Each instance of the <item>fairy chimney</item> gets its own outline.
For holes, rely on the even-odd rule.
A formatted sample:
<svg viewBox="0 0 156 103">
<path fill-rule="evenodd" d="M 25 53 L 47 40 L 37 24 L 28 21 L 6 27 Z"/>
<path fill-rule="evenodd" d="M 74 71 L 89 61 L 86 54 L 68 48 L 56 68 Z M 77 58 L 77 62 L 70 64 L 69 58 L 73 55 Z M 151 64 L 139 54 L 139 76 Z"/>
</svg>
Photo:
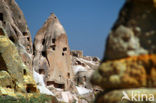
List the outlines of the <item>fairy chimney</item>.
<svg viewBox="0 0 156 103">
<path fill-rule="evenodd" d="M 52 13 L 48 19 L 44 24 L 42 28 L 39 30 L 35 37 L 34 44 L 34 63 L 33 61 L 35 71 L 36 71 L 41 74 L 44 74 L 45 83 L 49 86 L 52 85 L 57 88 L 68 89 L 70 85 L 70 81 L 72 80 L 73 76 L 73 72 L 71 68 L 71 62 L 70 49 L 68 43 L 68 39 L 65 31 L 63 27 L 60 23 L 57 17 Z"/>
</svg>

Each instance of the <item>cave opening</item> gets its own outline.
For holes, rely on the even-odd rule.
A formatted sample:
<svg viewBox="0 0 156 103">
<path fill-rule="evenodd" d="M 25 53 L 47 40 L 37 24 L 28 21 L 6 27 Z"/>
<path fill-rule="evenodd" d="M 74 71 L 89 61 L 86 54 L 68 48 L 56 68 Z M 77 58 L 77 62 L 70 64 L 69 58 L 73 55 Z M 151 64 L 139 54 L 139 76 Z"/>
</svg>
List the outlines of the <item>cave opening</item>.
<svg viewBox="0 0 156 103">
<path fill-rule="evenodd" d="M 5 34 L 2 28 L 0 28 L 0 35 L 6 36 L 5 35 Z"/>
<path fill-rule="evenodd" d="M 45 74 L 45 70 L 43 69 L 39 69 L 39 74 Z"/>
<path fill-rule="evenodd" d="M 54 50 L 55 50 L 56 46 L 57 45 L 53 45 L 49 47 L 53 48 L 51 49 Z"/>
<path fill-rule="evenodd" d="M 0 13 L 0 20 L 3 21 L 3 13 Z"/>
<path fill-rule="evenodd" d="M 27 37 L 27 40 L 30 41 L 30 37 Z"/>
<path fill-rule="evenodd" d="M 70 78 L 70 73 L 69 74 L 68 72 L 67 77 Z"/>
<path fill-rule="evenodd" d="M 46 57 L 46 51 L 42 51 L 42 56 Z"/>
<path fill-rule="evenodd" d="M 42 45 L 46 44 L 45 43 L 45 39 L 42 40 Z"/>
<path fill-rule="evenodd" d="M 67 47 L 65 47 L 64 46 L 63 51 L 67 51 Z"/>
<path fill-rule="evenodd" d="M 36 87 L 32 84 L 28 84 L 27 83 L 26 88 L 27 93 L 33 93 L 37 91 Z"/>
<path fill-rule="evenodd" d="M 23 72 L 24 75 L 27 75 L 26 69 L 24 69 Z"/>
<path fill-rule="evenodd" d="M 7 71 L 7 67 L 5 62 L 3 58 L 1 52 L 0 54 L 0 70 L 3 70 Z"/>
<path fill-rule="evenodd" d="M 63 56 L 66 54 L 62 53 L 62 57 Z"/>
<path fill-rule="evenodd" d="M 13 42 L 15 42 L 15 40 L 13 36 L 10 36 L 9 39 Z"/>
<path fill-rule="evenodd" d="M 28 33 L 27 32 L 23 32 L 24 37 L 25 36 L 28 36 Z"/>
<path fill-rule="evenodd" d="M 56 39 L 52 39 L 52 43 L 55 43 Z"/>
<path fill-rule="evenodd" d="M 47 86 L 53 85 L 55 88 L 65 89 L 65 84 L 57 83 L 53 81 L 47 81 Z"/>
</svg>

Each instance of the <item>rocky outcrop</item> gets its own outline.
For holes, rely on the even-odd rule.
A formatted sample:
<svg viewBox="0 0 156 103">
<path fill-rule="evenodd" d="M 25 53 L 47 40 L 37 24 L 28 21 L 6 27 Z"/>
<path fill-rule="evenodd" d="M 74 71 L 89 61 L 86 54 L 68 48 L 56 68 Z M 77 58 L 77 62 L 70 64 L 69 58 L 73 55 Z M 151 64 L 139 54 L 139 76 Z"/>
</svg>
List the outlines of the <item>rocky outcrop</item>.
<svg viewBox="0 0 156 103">
<path fill-rule="evenodd" d="M 18 53 L 17 47 L 14 44 L 8 37 L 1 25 L 0 28 L 0 95 L 14 96 L 15 97 L 20 95 L 21 96 L 27 96 L 27 97 L 31 96 L 35 93 L 39 93 L 37 89 L 36 84 L 29 70 L 25 64 L 23 62 Z"/>
<path fill-rule="evenodd" d="M 155 27 L 156 15 L 156 8 L 155 4 L 156 4 L 155 0 L 127 0 L 124 6 L 121 11 L 118 19 L 108 37 L 107 42 L 106 49 L 103 61 L 99 67 L 92 76 L 91 80 L 92 84 L 100 86 L 104 91 L 97 96 L 95 102 L 98 103 L 120 103 L 124 102 L 125 103 L 154 103 L 156 102 L 156 91 L 155 87 L 156 79 L 156 42 L 155 43 L 156 35 Z"/>
<path fill-rule="evenodd" d="M 73 50 L 75 51 L 71 51 L 72 57 L 72 66 L 74 73 L 74 80 L 75 88 L 79 102 L 82 103 L 89 103 L 93 101 L 95 96 L 94 97 L 94 92 L 97 91 L 99 91 L 99 88 L 95 87 L 92 86 L 90 82 L 90 78 L 92 74 L 98 67 L 100 63 L 100 59 L 96 57 L 87 56 L 83 56 L 83 55 L 82 51 L 77 51 Z"/>
<path fill-rule="evenodd" d="M 71 82 L 73 78 L 73 71 L 71 67 L 71 60 L 70 49 L 68 45 L 68 41 L 67 36 L 63 27 L 60 23 L 57 17 L 53 14 L 52 13 L 46 22 L 45 22 L 43 26 L 38 32 L 35 37 L 34 44 L 34 59 L 33 66 L 36 72 L 41 73 L 39 74 L 44 74 L 44 79 L 47 86 L 53 85 L 57 88 L 68 89 L 70 89 Z"/>
<path fill-rule="evenodd" d="M 94 78 L 92 82 L 99 85 L 103 88 L 105 89 L 109 89 L 118 88 L 118 89 L 123 88 L 130 88 L 147 87 L 156 87 L 156 74 L 155 76 L 156 70 L 156 56 L 155 54 L 151 55 L 147 55 L 133 56 L 131 57 L 118 60 L 110 61 L 102 63 L 98 70 L 96 72 L 94 76 L 93 74 L 93 78 Z"/>
<path fill-rule="evenodd" d="M 15 0 L 0 0 L 0 22 L 3 26 L 7 33 L 9 38 L 16 46 L 20 55 L 21 56 L 23 61 L 25 64 L 26 65 L 30 68 L 31 71 L 32 67 L 32 42 L 30 33 L 25 20 L 24 16 L 22 12 L 16 3 Z"/>
<path fill-rule="evenodd" d="M 156 34 L 156 22 L 155 24 L 156 13 L 155 0 L 139 0 L 135 1 L 131 0 L 127 0 L 121 11 L 118 19 L 113 27 L 111 32 L 110 33 L 108 38 L 107 39 L 106 49 L 104 57 L 104 61 L 118 59 L 130 56 L 135 56 L 143 54 L 151 54 L 156 53 L 156 40 L 155 42 Z"/>
</svg>

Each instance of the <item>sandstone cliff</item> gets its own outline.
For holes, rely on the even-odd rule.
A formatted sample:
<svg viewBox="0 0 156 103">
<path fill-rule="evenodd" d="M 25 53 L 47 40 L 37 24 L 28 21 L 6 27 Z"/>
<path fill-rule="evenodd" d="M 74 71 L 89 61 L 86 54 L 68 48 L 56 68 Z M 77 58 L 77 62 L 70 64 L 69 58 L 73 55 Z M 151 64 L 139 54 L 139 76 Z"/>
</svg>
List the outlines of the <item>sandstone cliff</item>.
<svg viewBox="0 0 156 103">
<path fill-rule="evenodd" d="M 156 78 L 156 50 L 156 33 L 155 28 L 156 22 L 155 24 L 156 18 L 156 4 L 155 0 L 127 0 L 120 12 L 119 17 L 112 29 L 107 39 L 106 49 L 103 61 L 97 70 L 96 70 L 91 79 L 92 84 L 97 85 L 103 88 L 104 92 L 98 95 L 96 99 L 96 103 L 123 103 L 121 102 L 128 103 L 156 103 Z M 149 100 L 149 94 L 152 95 Z M 142 95 L 147 95 L 143 98 Z M 132 97 L 134 93 L 135 97 Z"/>
<path fill-rule="evenodd" d="M 26 65 L 31 69 L 32 67 L 32 42 L 30 33 L 25 20 L 24 16 L 22 12 L 16 3 L 15 0 L 0 0 L 0 21 L 2 24 L 7 33 L 10 40 L 15 43 L 15 44 L 18 49 L 18 51 L 20 55 L 21 56 L 23 61 L 25 64 Z"/>
<path fill-rule="evenodd" d="M 38 88 L 37 90 L 36 84 L 32 76 L 32 75 L 27 67 L 23 62 L 18 53 L 17 47 L 14 44 L 8 37 L 2 26 L 0 24 L 0 94 L 1 96 L 6 95 L 15 97 L 21 95 L 19 96 L 24 96 L 28 97 L 33 95 L 35 93 L 39 93 Z"/>
</svg>

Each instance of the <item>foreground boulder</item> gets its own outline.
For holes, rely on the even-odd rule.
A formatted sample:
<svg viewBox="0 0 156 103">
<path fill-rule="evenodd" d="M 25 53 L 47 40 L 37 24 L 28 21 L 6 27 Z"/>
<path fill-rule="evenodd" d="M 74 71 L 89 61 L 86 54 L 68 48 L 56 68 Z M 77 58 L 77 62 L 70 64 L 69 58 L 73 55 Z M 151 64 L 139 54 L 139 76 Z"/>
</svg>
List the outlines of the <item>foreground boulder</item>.
<svg viewBox="0 0 156 103">
<path fill-rule="evenodd" d="M 32 68 L 32 52 L 33 54 L 32 46 L 32 42 L 30 33 L 26 23 L 26 21 L 23 14 L 21 10 L 16 3 L 15 0 L 0 0 L 0 22 L 3 26 L 8 35 L 9 39 L 14 43 L 17 48 L 20 55 L 21 56 L 24 63 L 24 64 L 28 66 L 31 71 Z"/>
<path fill-rule="evenodd" d="M 121 11 L 120 12 L 119 17 L 116 22 L 111 31 L 107 39 L 106 49 L 104 57 L 104 60 L 111 60 L 118 59 L 130 56 L 136 56 L 142 54 L 151 54 L 156 53 L 156 40 L 155 42 L 156 34 L 156 22 L 155 24 L 156 16 L 156 11 L 155 0 L 126 0 L 126 2 Z"/>
<path fill-rule="evenodd" d="M 120 13 L 119 17 L 117 21 L 113 27 L 107 39 L 106 49 L 103 61 L 99 67 L 92 76 L 91 80 L 92 84 L 100 86 L 104 91 L 96 97 L 95 103 L 156 103 L 156 74 L 156 33 L 155 28 L 156 22 L 155 24 L 156 18 L 156 5 L 155 0 L 126 0 L 126 2 Z"/>
<path fill-rule="evenodd" d="M 6 95 L 15 97 L 20 95 L 22 96 L 26 96 L 28 97 L 34 94 L 34 93 L 38 94 L 39 93 L 37 89 L 36 84 L 32 76 L 29 71 L 29 70 L 23 62 L 18 53 L 17 47 L 14 44 L 8 37 L 1 25 L 0 27 L 0 94 L 1 96 Z"/>
</svg>

